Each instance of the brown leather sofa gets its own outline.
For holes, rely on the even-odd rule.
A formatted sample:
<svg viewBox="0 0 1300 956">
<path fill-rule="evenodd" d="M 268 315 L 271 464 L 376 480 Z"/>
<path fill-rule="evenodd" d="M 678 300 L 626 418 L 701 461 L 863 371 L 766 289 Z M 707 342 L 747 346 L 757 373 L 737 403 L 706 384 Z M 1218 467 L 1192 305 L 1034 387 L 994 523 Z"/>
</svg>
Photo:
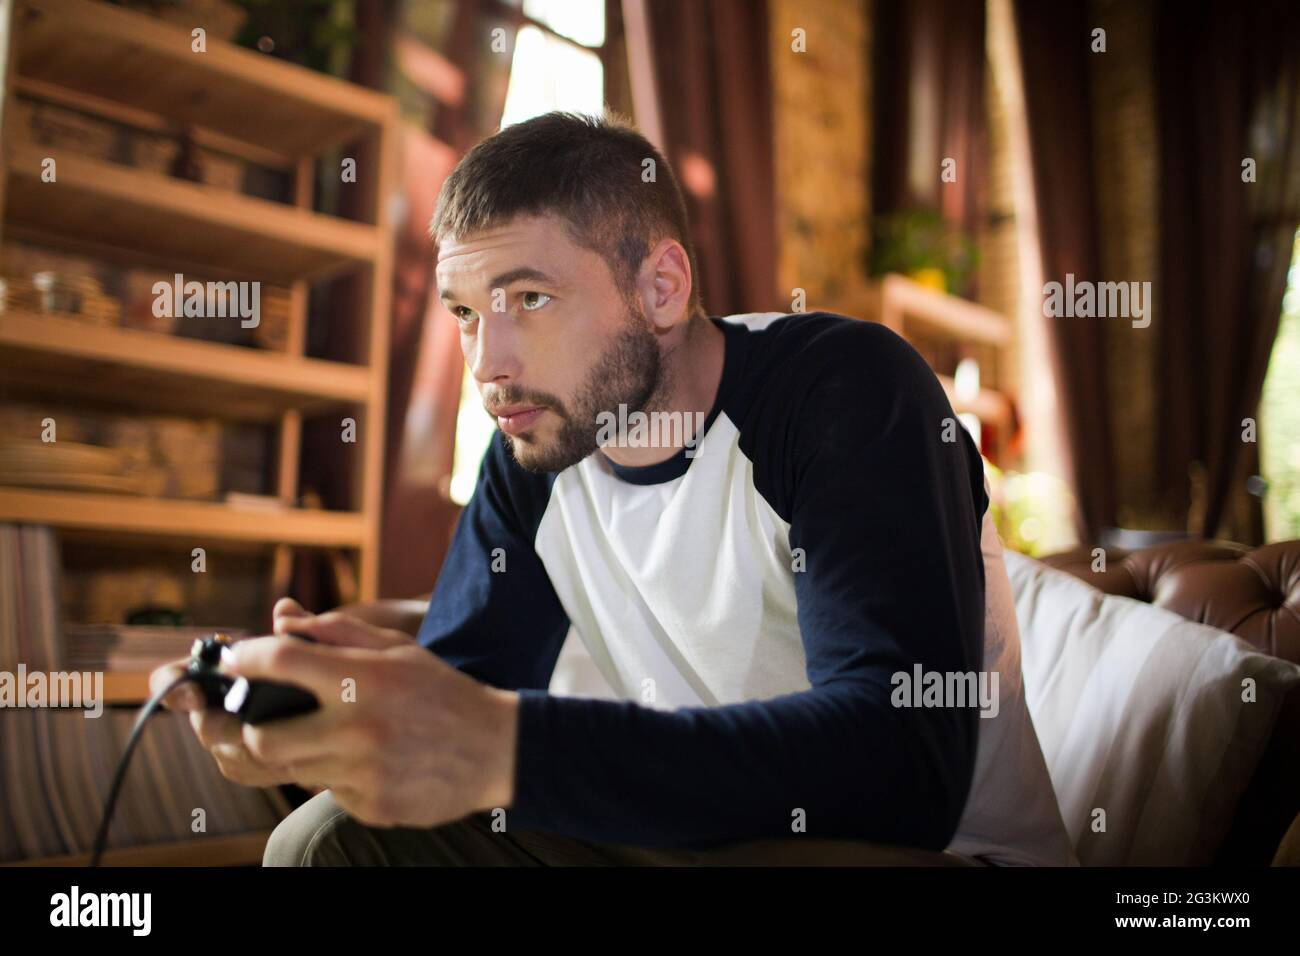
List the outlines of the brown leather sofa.
<svg viewBox="0 0 1300 956">
<path fill-rule="evenodd" d="M 1104 591 L 1158 605 L 1191 620 L 1231 632 L 1263 652 L 1300 664 L 1300 540 L 1280 542 L 1253 549 L 1223 541 L 1182 541 L 1131 552 L 1113 548 L 1106 549 L 1105 571 L 1093 572 L 1093 550 L 1082 548 L 1042 559 L 1044 563 L 1067 572 Z M 1216 855 L 1216 865 L 1300 865 L 1300 691 L 1291 692 L 1280 710 L 1270 741 L 1237 808 L 1232 827 Z"/>
</svg>

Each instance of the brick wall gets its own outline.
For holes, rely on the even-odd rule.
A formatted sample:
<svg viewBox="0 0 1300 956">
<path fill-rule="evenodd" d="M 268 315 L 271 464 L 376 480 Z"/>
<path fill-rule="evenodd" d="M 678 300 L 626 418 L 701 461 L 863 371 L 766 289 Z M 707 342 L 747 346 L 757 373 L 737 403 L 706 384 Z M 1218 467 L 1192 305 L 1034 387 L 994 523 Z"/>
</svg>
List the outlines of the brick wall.
<svg viewBox="0 0 1300 956">
<path fill-rule="evenodd" d="M 805 289 L 806 308 L 861 313 L 867 277 L 870 216 L 870 81 L 868 53 L 870 38 L 870 0 L 768 0 L 773 77 L 778 238 L 778 287 L 784 290 Z M 792 51 L 792 30 L 805 30 L 806 52 Z"/>
</svg>

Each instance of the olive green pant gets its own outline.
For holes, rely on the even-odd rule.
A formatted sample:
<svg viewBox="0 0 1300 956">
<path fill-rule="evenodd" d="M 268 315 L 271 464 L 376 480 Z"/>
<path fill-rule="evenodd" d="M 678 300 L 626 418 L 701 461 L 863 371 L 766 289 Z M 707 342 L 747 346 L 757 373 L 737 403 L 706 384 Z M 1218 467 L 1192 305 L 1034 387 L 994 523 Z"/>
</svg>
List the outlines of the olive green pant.
<svg viewBox="0 0 1300 956">
<path fill-rule="evenodd" d="M 656 849 L 612 844 L 600 844 L 542 831 L 509 828 L 497 832 L 488 813 L 472 814 L 462 820 L 432 828 L 383 828 L 364 825 L 347 814 L 326 791 L 313 797 L 286 817 L 273 832 L 264 854 L 263 866 L 610 866 L 859 865 L 875 866 L 914 865 L 980 865 L 979 861 L 954 854 L 852 841 L 805 838 L 749 841 L 705 850 Z"/>
</svg>

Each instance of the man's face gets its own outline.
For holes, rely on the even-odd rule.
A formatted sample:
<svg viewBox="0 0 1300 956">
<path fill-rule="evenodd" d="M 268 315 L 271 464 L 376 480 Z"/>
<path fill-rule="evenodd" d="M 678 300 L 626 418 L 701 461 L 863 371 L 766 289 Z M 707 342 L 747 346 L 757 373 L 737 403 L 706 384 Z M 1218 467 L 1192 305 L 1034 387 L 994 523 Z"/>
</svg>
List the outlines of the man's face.
<svg viewBox="0 0 1300 956">
<path fill-rule="evenodd" d="M 496 418 L 514 457 L 525 469 L 558 472 L 596 451 L 599 412 L 616 412 L 621 402 L 630 410 L 644 410 L 662 382 L 660 346 L 639 305 L 623 295 L 603 257 L 574 243 L 563 220 L 546 215 L 522 217 L 466 237 L 447 237 L 440 245 L 436 273 L 440 297 L 460 325 L 462 349 L 489 414 Z"/>
</svg>

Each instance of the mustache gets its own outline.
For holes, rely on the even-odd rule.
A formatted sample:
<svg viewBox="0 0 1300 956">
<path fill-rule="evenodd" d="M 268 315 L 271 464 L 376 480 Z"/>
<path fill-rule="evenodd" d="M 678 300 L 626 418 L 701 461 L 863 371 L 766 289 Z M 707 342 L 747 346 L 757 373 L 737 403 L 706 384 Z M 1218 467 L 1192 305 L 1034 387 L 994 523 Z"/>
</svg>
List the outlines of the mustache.
<svg viewBox="0 0 1300 956">
<path fill-rule="evenodd" d="M 483 406 L 488 415 L 495 418 L 501 409 L 513 406 L 530 406 L 550 408 L 562 416 L 567 414 L 563 404 L 558 397 L 543 392 L 507 387 L 483 396 Z"/>
</svg>

